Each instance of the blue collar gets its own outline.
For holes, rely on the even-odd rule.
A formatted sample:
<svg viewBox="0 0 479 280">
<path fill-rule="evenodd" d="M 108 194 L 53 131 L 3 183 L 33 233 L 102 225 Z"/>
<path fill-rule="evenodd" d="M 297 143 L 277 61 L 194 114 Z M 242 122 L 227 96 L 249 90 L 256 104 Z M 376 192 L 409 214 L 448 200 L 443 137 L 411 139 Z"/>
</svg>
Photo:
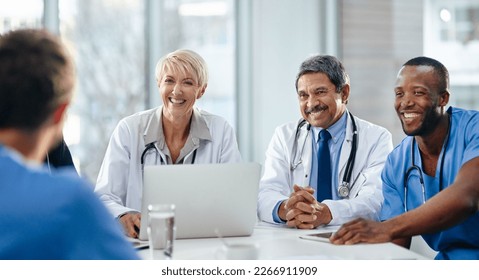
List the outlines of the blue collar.
<svg viewBox="0 0 479 280">
<path fill-rule="evenodd" d="M 337 141 L 341 138 L 342 133 L 344 133 L 346 129 L 348 113 L 348 110 L 345 110 L 345 111 L 338 121 L 337 121 L 327 129 L 328 131 L 331 135 L 331 139 L 336 145 Z M 314 141 L 316 142 L 319 140 L 317 136 L 324 128 L 312 126 L 313 136 Z"/>
</svg>

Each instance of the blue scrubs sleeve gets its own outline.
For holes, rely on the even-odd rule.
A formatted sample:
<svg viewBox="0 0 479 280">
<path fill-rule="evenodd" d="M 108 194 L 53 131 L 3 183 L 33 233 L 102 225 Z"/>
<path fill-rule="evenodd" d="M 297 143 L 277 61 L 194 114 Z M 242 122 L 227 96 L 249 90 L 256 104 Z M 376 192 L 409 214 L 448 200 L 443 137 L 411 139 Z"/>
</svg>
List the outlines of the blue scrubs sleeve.
<svg viewBox="0 0 479 280">
<path fill-rule="evenodd" d="M 478 134 L 479 128 L 479 114 L 475 114 L 468 122 L 466 127 L 465 127 L 463 131 L 465 132 L 465 139 L 467 144 L 464 151 L 463 162 L 462 161 L 463 164 L 468 161 L 476 157 L 479 157 L 479 132 Z"/>
<path fill-rule="evenodd" d="M 404 213 L 404 193 L 402 189 L 403 183 L 403 179 L 399 178 L 397 170 L 401 170 L 391 159 L 391 154 L 388 158 L 382 173 L 381 176 L 383 184 L 383 190 L 384 202 L 381 210 L 380 217 L 381 221 L 387 220 L 394 217 Z"/>
</svg>

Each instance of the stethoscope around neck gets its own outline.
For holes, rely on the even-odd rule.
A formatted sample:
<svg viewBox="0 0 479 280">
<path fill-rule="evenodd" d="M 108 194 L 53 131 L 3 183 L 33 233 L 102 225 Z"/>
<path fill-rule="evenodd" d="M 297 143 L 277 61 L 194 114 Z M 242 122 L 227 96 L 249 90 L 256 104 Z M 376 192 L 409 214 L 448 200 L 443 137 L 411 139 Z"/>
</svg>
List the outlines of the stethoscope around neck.
<svg viewBox="0 0 479 280">
<path fill-rule="evenodd" d="M 357 151 L 358 133 L 356 124 L 353 116 L 351 112 L 349 112 L 349 116 L 351 120 L 352 124 L 353 136 L 351 152 L 350 153 L 342 180 L 338 188 L 338 193 L 339 197 L 343 198 L 347 198 L 350 193 L 350 183 L 354 164 Z M 305 119 L 301 119 L 298 123 L 295 134 L 295 139 L 293 144 L 292 153 L 292 160 L 290 164 L 290 170 L 293 171 L 300 165 L 302 164 L 302 158 L 304 150 L 305 145 L 307 140 L 307 135 L 302 144 L 301 149 L 299 154 L 299 158 L 297 162 L 295 162 L 296 157 L 298 153 L 298 148 L 297 141 L 298 141 L 301 128 L 307 123 Z M 308 122 L 307 126 L 308 136 L 311 126 Z"/>
<path fill-rule="evenodd" d="M 145 160 L 146 155 L 149 150 L 154 149 L 157 153 L 156 145 L 155 147 L 155 142 L 151 142 L 145 146 L 145 148 L 141 155 L 140 160 L 141 168 L 143 172 L 144 168 Z M 197 150 L 196 148 L 193 152 L 191 164 L 193 164 L 195 163 Z M 162 165 L 166 164 L 160 154 L 160 165 Z"/>
<path fill-rule="evenodd" d="M 424 204 L 426 200 L 426 188 L 425 188 L 423 172 L 419 166 L 415 164 L 415 146 L 417 145 L 414 135 L 411 144 L 411 166 L 407 170 L 404 176 L 404 209 L 406 213 L 408 210 L 407 202 L 408 200 L 408 179 L 410 175 L 414 170 L 418 172 L 419 181 L 421 186 L 422 198 L 422 203 Z M 442 152 L 440 168 L 439 173 L 439 191 L 442 191 L 443 187 L 443 180 L 442 182 L 443 174 L 443 169 L 445 156 L 448 145 L 450 132 L 450 128 L 452 124 L 451 121 L 451 116 L 449 113 L 449 124 L 444 147 Z"/>
</svg>

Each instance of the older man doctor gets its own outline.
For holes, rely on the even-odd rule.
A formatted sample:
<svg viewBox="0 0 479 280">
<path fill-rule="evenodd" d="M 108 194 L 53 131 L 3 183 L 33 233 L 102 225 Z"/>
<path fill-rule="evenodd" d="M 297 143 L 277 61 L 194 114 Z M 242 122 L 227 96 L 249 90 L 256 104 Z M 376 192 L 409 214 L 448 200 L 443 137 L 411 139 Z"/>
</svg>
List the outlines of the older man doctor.
<svg viewBox="0 0 479 280">
<path fill-rule="evenodd" d="M 261 180 L 258 201 L 258 213 L 261 220 L 272 223 L 284 223 L 291 227 L 306 229 L 312 229 L 322 225 L 339 225 L 358 217 L 366 217 L 377 220 L 383 200 L 380 175 L 387 156 L 392 149 L 391 134 L 384 128 L 353 116 L 346 108 L 350 92 L 349 78 L 341 62 L 336 57 L 316 55 L 308 59 L 301 64 L 296 81 L 296 86 L 300 108 L 303 118 L 296 122 L 286 124 L 277 128 L 267 150 L 263 176 Z"/>
</svg>

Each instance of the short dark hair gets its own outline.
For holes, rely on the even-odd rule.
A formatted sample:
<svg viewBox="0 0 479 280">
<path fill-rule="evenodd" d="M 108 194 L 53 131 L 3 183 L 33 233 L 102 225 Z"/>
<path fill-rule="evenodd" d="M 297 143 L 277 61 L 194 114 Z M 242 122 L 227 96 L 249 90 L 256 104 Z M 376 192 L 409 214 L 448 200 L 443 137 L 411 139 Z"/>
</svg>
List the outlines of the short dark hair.
<svg viewBox="0 0 479 280">
<path fill-rule="evenodd" d="M 310 73 L 324 73 L 336 87 L 336 92 L 339 92 L 343 89 L 344 85 L 349 84 L 349 77 L 345 70 L 343 65 L 340 60 L 333 56 L 327 55 L 315 55 L 305 60 L 300 66 L 299 71 L 297 75 L 295 85 L 297 91 L 298 89 L 298 80 L 304 75 Z"/>
<path fill-rule="evenodd" d="M 70 97 L 74 84 L 74 70 L 73 63 L 59 39 L 45 30 L 35 29 L 23 29 L 9 32 L 0 36 L 0 128 L 13 128 L 31 131 L 36 129 L 42 125 L 62 102 L 66 102 Z"/>
<path fill-rule="evenodd" d="M 409 60 L 405 63 L 404 62 L 403 66 L 428 66 L 433 68 L 435 72 L 438 76 L 439 86 L 439 91 L 442 92 L 447 91 L 449 87 L 449 74 L 447 68 L 440 62 L 432 58 L 427 57 L 423 56 L 419 56 L 421 57 L 416 57 Z"/>
</svg>

